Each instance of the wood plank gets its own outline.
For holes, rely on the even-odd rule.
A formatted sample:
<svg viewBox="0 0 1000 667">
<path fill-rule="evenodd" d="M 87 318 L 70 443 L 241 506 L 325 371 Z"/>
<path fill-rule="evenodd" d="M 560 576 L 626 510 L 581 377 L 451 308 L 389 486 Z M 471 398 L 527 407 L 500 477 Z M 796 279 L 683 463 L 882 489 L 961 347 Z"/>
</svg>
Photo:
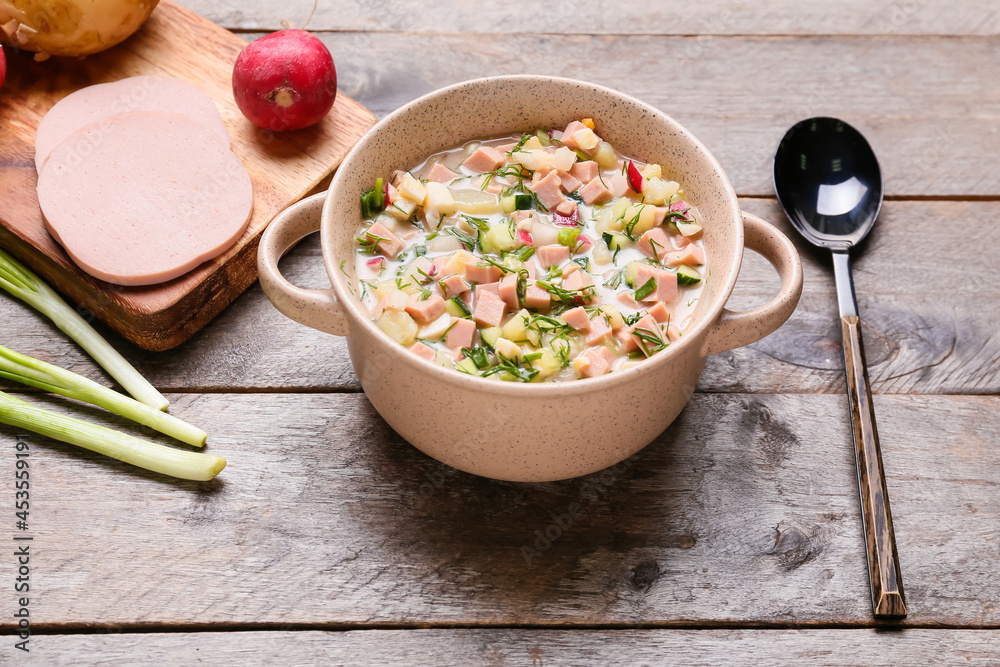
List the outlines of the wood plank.
<svg viewBox="0 0 1000 667">
<path fill-rule="evenodd" d="M 54 58 L 35 64 L 28 53 L 12 54 L 3 94 L 0 98 L 0 123 L 6 130 L 0 134 L 0 243 L 45 277 L 56 288 L 91 309 L 129 339 L 146 348 L 162 350 L 180 344 L 208 322 L 256 279 L 256 250 L 261 232 L 275 215 L 307 193 L 336 167 L 360 136 L 375 122 L 371 113 L 345 95 L 340 95 L 331 114 L 312 128 L 283 134 L 261 131 L 243 117 L 232 98 L 232 63 L 246 42 L 167 0 L 163 1 L 138 33 L 116 48 L 82 59 Z M 230 133 L 233 150 L 247 168 L 254 189 L 253 210 L 246 231 L 229 250 L 171 281 L 146 287 L 117 286 L 94 278 L 79 269 L 46 229 L 36 197 L 37 174 L 34 163 L 34 133 L 43 115 L 59 100 L 82 87 L 139 75 L 164 75 L 190 82 L 212 96 Z"/>
<path fill-rule="evenodd" d="M 381 31 L 516 34 L 528 29 L 541 33 L 570 34 L 629 34 L 682 35 L 705 34 L 768 35 L 856 34 L 871 35 L 927 34 L 932 35 L 994 35 L 1000 33 L 1000 18 L 990 0 L 966 0 L 959 4 L 942 0 L 882 4 L 853 0 L 831 3 L 816 1 L 770 0 L 766 3 L 722 0 L 706 0 L 679 8 L 668 4 L 629 2 L 615 4 L 613 10 L 599 0 L 565 0 L 555 5 L 519 0 L 477 6 L 472 12 L 464 4 L 456 1 L 418 4 L 399 0 L 324 0 L 307 26 L 312 31 L 371 32 Z M 239 30 L 278 30 L 285 19 L 297 26 L 304 25 L 314 5 L 310 0 L 279 3 L 255 0 L 236 3 L 213 0 L 183 0 L 183 4 L 227 28 Z"/>
<path fill-rule="evenodd" d="M 784 37 L 648 37 L 628 35 L 588 36 L 520 34 L 508 35 L 435 35 L 433 39 L 404 33 L 322 34 L 322 38 L 336 56 L 341 89 L 381 116 L 433 89 L 476 77 L 527 72 L 580 78 L 619 89 L 671 114 L 695 133 L 721 161 L 740 195 L 772 195 L 770 160 L 783 133 L 797 120 L 818 114 L 842 117 L 865 133 L 882 160 L 888 194 L 896 196 L 1000 196 L 1000 174 L 993 167 L 992 156 L 1000 152 L 1000 94 L 989 74 L 1000 68 L 1000 44 L 996 40 L 922 37 L 819 37 L 807 39 Z M 663 76 L 650 75 L 650 66 L 663 69 Z M 803 74 L 803 63 L 809 63 L 809 74 Z"/>
<path fill-rule="evenodd" d="M 526 665 L 552 667 L 563 665 L 636 665 L 677 664 L 713 667 L 748 661 L 760 667 L 784 667 L 789 664 L 832 665 L 864 664 L 874 667 L 908 664 L 967 665 L 993 664 L 1000 647 L 1000 633 L 969 630 L 910 630 L 895 632 L 868 630 L 539 630 L 521 629 L 481 630 L 477 629 L 431 630 L 376 630 L 337 632 L 276 632 L 61 635 L 32 637 L 31 646 L 52 665 L 117 665 L 143 656 L 145 664 L 189 664 L 201 662 L 217 665 L 274 664 L 312 664 L 321 660 L 326 664 L 431 666 L 446 665 Z"/>
<path fill-rule="evenodd" d="M 1000 202 L 908 202 L 890 201 L 856 263 L 855 274 L 873 390 L 878 393 L 1000 393 L 1000 340 L 994 335 L 1000 278 L 1000 265 L 993 259 L 1000 251 L 1000 229 L 986 222 L 1000 217 Z M 111 339 L 158 387 L 167 390 L 358 390 L 344 341 L 297 324 L 276 312 L 256 284 L 208 327 L 183 346 L 163 353 L 145 353 L 111 335 Z M 710 357 L 698 389 L 703 392 L 844 392 L 844 380 L 833 278 L 827 257 L 796 240 L 805 265 L 805 284 L 801 304 L 786 326 L 752 346 Z M 0 297 L 0 319 L 6 323 L 4 345 L 101 380 L 101 374 L 87 358 L 59 332 L 19 303 Z M 730 307 L 745 308 L 759 303 L 779 288 L 772 268 L 755 253 L 748 254 Z M 324 287 L 325 273 L 319 253 L 318 237 L 303 242 L 281 264 L 293 281 L 308 287 Z M 792 233 L 774 200 L 744 199 L 744 208 L 777 224 L 785 233 Z M 961 267 L 957 280 L 929 272 L 932 266 Z M 975 238 L 978 250 L 972 253 L 951 238 Z M 947 225 L 957 231 L 945 237 L 940 230 Z"/>
<path fill-rule="evenodd" d="M 755 623 L 769 626 L 872 623 L 850 431 L 843 397 L 819 395 L 696 395 L 683 415 L 655 443 L 619 466 L 584 478 L 545 484 L 502 483 L 466 475 L 434 462 L 403 442 L 378 418 L 363 394 L 241 395 L 175 395 L 174 413 L 210 431 L 209 450 L 227 457 L 230 465 L 214 483 L 172 482 L 38 437 L 31 439 L 31 533 L 37 554 L 37 598 L 30 617 L 38 630 L 181 625 L 180 629 L 211 629 L 212 624 L 324 624 L 328 627 L 410 626 L 426 624 L 668 624 Z M 907 625 L 1000 628 L 1000 581 L 994 576 L 1000 536 L 1000 451 L 993 445 L 1000 425 L 1000 397 L 877 396 L 876 407 L 910 616 Z M 32 400 L 64 411 L 66 403 L 32 396 Z M 15 433 L 0 427 L 0 439 L 11 448 Z M 0 630 L 11 630 L 11 617 L 0 619 Z"/>
</svg>

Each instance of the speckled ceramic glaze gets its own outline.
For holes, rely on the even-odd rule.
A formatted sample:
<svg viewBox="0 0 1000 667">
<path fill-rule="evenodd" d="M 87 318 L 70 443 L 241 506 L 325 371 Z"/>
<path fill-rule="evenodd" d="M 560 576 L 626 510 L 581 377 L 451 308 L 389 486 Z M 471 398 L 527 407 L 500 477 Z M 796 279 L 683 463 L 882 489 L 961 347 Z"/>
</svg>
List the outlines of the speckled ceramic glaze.
<svg viewBox="0 0 1000 667">
<path fill-rule="evenodd" d="M 388 423 L 408 441 L 432 457 L 467 472 L 498 479 L 536 482 L 568 478 L 593 472 L 619 462 L 648 444 L 676 418 L 693 392 L 708 355 L 751 343 L 774 331 L 791 315 L 801 293 L 802 269 L 794 247 L 785 236 L 755 216 L 740 212 L 733 188 L 716 160 L 698 140 L 669 116 L 620 92 L 583 82 L 543 76 L 512 76 L 473 80 L 428 94 L 386 117 L 361 139 L 339 168 L 328 193 L 307 199 L 281 214 L 263 234 L 258 260 L 261 282 L 273 305 L 292 319 L 333 334 L 346 335 L 352 361 L 368 398 Z M 678 342 L 636 367 L 601 377 L 573 382 L 528 384 L 489 381 L 445 369 L 412 355 L 379 331 L 358 298 L 354 272 L 355 236 L 362 222 L 359 197 L 377 178 L 418 163 L 431 154 L 476 139 L 499 137 L 539 127 L 561 127 L 580 117 L 594 117 L 600 135 L 624 154 L 663 165 L 666 176 L 682 184 L 686 199 L 698 207 L 705 221 L 704 242 L 711 270 L 693 322 Z M 724 307 L 739 274 L 744 244 L 765 256 L 776 268 L 783 282 L 779 294 L 767 304 L 751 311 L 731 312 Z M 277 259 L 304 235 L 321 229 L 323 254 L 332 290 L 307 290 L 291 285 L 278 273 Z"/>
</svg>

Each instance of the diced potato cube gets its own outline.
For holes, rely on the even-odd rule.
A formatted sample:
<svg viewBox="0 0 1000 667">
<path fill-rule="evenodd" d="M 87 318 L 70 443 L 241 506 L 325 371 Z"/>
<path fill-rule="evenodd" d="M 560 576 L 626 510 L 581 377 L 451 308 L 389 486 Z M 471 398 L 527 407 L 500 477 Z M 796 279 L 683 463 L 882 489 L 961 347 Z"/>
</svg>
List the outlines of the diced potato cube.
<svg viewBox="0 0 1000 667">
<path fill-rule="evenodd" d="M 442 350 L 438 350 L 435 355 L 433 362 L 438 365 L 450 369 L 454 369 L 456 365 L 454 361 L 449 354 Z"/>
<path fill-rule="evenodd" d="M 624 217 L 624 226 L 632 225 L 631 230 L 632 237 L 638 237 L 655 226 L 655 206 L 639 204 L 628 207 L 625 212 Z"/>
<path fill-rule="evenodd" d="M 540 140 L 537 135 L 530 137 L 522 146 L 522 150 L 541 150 L 543 147 Z"/>
<path fill-rule="evenodd" d="M 459 189 L 451 191 L 458 210 L 471 215 L 498 213 L 502 211 L 497 195 L 479 190 L 469 189 Z"/>
<path fill-rule="evenodd" d="M 451 215 L 456 212 L 456 204 L 451 192 L 447 186 L 443 184 L 435 182 L 429 182 L 426 186 L 427 194 L 425 206 L 428 211 L 434 210 L 436 214 L 432 215 L 428 212 L 428 218 L 437 219 L 439 215 Z"/>
<path fill-rule="evenodd" d="M 410 315 L 404 312 L 392 310 L 386 310 L 377 322 L 377 326 L 393 340 L 398 343 L 404 346 L 411 346 L 416 339 L 418 328 L 416 323 Z"/>
<path fill-rule="evenodd" d="M 624 326 L 624 320 L 619 310 L 613 305 L 608 304 L 599 306 L 601 310 L 608 318 L 611 327 L 613 331 L 617 331 Z"/>
<path fill-rule="evenodd" d="M 535 171 L 552 168 L 553 164 L 553 155 L 543 150 L 525 150 L 523 149 L 512 154 L 511 160 L 519 163 L 528 169 Z"/>
<path fill-rule="evenodd" d="M 496 341 L 494 346 L 496 353 L 510 360 L 516 360 L 520 361 L 523 357 L 522 348 L 512 341 L 501 336 Z"/>
<path fill-rule="evenodd" d="M 416 208 L 417 204 L 407 199 L 399 198 L 386 207 L 385 212 L 394 217 L 400 220 L 408 220 L 411 216 Z"/>
<path fill-rule="evenodd" d="M 551 165 L 555 169 L 567 172 L 570 170 L 577 160 L 576 152 L 565 146 L 561 146 L 552 156 Z"/>
<path fill-rule="evenodd" d="M 465 276 L 465 262 L 475 261 L 476 257 L 463 248 L 455 251 L 449 258 L 442 270 L 442 276 L 455 275 Z"/>
<path fill-rule="evenodd" d="M 592 158 L 596 161 L 601 169 L 609 169 L 616 168 L 618 164 L 618 158 L 612 146 L 607 142 L 600 142 Z"/>
<path fill-rule="evenodd" d="M 423 204 L 427 194 L 427 190 L 424 185 L 411 174 L 406 173 L 397 189 L 400 196 L 418 205 Z"/>
<path fill-rule="evenodd" d="M 520 342 L 527 340 L 526 336 L 527 332 L 526 326 L 530 319 L 530 314 L 526 309 L 522 309 L 512 317 L 503 327 L 503 337 L 511 341 Z"/>
<path fill-rule="evenodd" d="M 451 324 L 451 315 L 446 312 L 431 322 L 420 327 L 418 333 L 419 338 L 430 340 L 438 340 L 447 331 Z"/>
<path fill-rule="evenodd" d="M 586 152 L 592 151 L 598 147 L 601 142 L 600 138 L 596 135 L 592 129 L 588 128 L 584 128 L 573 133 L 572 138 L 581 149 Z"/>
<path fill-rule="evenodd" d="M 676 225 L 679 232 L 684 236 L 694 236 L 703 230 L 702 226 L 694 223 L 679 223 Z"/>
<path fill-rule="evenodd" d="M 546 379 L 559 372 L 562 368 L 562 360 L 549 348 L 545 347 L 541 349 L 542 357 L 529 363 L 540 372 L 535 378 L 536 382 Z"/>
<path fill-rule="evenodd" d="M 650 179 L 644 183 L 642 193 L 646 202 L 655 205 L 661 205 L 674 194 L 676 193 L 679 186 L 676 182 L 670 181 L 665 181 L 660 178 L 656 177 Z"/>
<path fill-rule="evenodd" d="M 648 164 L 639 170 L 642 177 L 647 180 L 655 178 L 660 179 L 662 176 L 662 170 L 660 165 L 655 163 Z"/>
</svg>

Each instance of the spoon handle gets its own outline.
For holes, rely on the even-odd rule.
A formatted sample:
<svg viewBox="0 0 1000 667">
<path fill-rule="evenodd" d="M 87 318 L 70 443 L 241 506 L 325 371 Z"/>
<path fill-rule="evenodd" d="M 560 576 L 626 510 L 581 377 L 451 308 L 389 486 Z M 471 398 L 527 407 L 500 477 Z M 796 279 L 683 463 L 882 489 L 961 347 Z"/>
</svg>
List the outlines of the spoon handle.
<svg viewBox="0 0 1000 667">
<path fill-rule="evenodd" d="M 850 402 L 862 512 L 864 524 L 874 617 L 905 617 L 907 613 L 886 485 L 859 319 L 858 315 L 845 315 L 841 317 L 848 391 Z"/>
</svg>

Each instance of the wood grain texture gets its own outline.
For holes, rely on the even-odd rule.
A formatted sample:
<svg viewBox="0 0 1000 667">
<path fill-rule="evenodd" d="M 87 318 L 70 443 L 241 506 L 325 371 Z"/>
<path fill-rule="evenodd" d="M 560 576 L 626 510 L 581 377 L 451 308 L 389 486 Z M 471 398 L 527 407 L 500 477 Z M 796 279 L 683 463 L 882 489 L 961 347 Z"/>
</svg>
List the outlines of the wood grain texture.
<svg viewBox="0 0 1000 667">
<path fill-rule="evenodd" d="M 324 624 L 329 627 L 416 626 L 429 624 L 696 625 L 731 623 L 775 625 L 872 624 L 849 421 L 842 396 L 696 395 L 681 417 L 655 443 L 616 468 L 575 480 L 543 484 L 500 483 L 459 473 L 423 456 L 388 429 L 362 394 L 174 395 L 172 412 L 210 432 L 208 451 L 228 457 L 229 466 L 214 483 L 173 482 L 39 437 L 31 439 L 31 528 L 37 553 L 37 603 L 30 612 L 37 630 L 110 628 L 137 632 L 147 625 L 210 629 L 213 624 Z M 1000 422 L 1000 397 L 882 396 L 875 398 L 910 614 L 905 624 L 1000 628 L 1000 583 L 994 574 L 1000 546 L 1000 452 L 994 445 Z M 31 396 L 30 400 L 65 411 L 65 402 Z M 12 447 L 15 433 L 0 427 L 1 446 Z M 72 412 L 104 421 L 98 411 L 79 407 Z"/>
<path fill-rule="evenodd" d="M 874 393 L 969 394 L 1000 393 L 1000 338 L 994 335 L 1000 297 L 1000 229 L 988 221 L 1000 218 L 1000 202 L 902 202 L 886 202 L 879 221 L 860 253 L 854 255 L 854 272 Z M 144 353 L 111 334 L 112 340 L 161 390 L 359 390 L 343 340 L 300 325 L 278 314 L 256 285 L 185 345 L 163 353 Z M 829 253 L 819 253 L 796 238 L 804 266 L 805 282 L 802 299 L 791 319 L 774 334 L 751 346 L 709 357 L 699 391 L 783 393 L 818 392 L 844 394 L 841 335 Z M 20 304 L 0 295 L 0 321 L 4 321 L 4 345 L 106 382 L 93 364 L 53 327 Z M 779 282 L 772 268 L 755 253 L 748 253 L 730 307 L 745 308 L 761 303 L 777 291 Z M 306 287 L 324 288 L 325 275 L 317 237 L 306 240 L 282 261 L 282 269 L 292 280 Z M 794 234 L 774 200 L 743 199 L 743 208 L 775 224 L 787 234 Z M 931 266 L 962 266 L 957 282 L 930 274 Z M 955 238 L 976 238 L 976 253 L 940 232 L 945 226 L 955 230 Z"/>
<path fill-rule="evenodd" d="M 867 630 L 626 630 L 575 631 L 514 629 L 492 630 L 403 630 L 397 631 L 189 633 L 38 636 L 32 639 L 33 649 L 51 665 L 64 665 L 177 664 L 245 665 L 250 664 L 402 665 L 408 667 L 451 665 L 472 665 L 541 667 L 622 665 L 649 666 L 672 664 L 692 667 L 749 664 L 759 667 L 784 667 L 790 664 L 828 665 L 861 664 L 876 667 L 933 663 L 940 666 L 995 665 L 1000 648 L 1000 634 L 968 630 L 910 630 L 895 632 Z"/>
<path fill-rule="evenodd" d="M 860 495 L 860 503 L 864 529 L 873 611 L 876 618 L 903 617 L 907 615 L 904 591 L 892 521 L 890 500 L 886 484 L 873 401 L 866 364 L 863 340 L 860 333 L 860 321 L 857 315 L 841 316 L 843 335 L 846 378 Z"/>
<path fill-rule="evenodd" d="M 829 115 L 843 118 L 866 135 L 882 162 L 888 196 L 997 196 L 1000 192 L 1000 174 L 993 167 L 992 156 L 1000 153 L 1000 94 L 989 75 L 1000 67 L 1000 44 L 994 39 L 918 37 L 651 37 L 628 35 L 439 34 L 432 36 L 403 33 L 321 33 L 337 62 L 341 88 L 380 116 L 438 87 L 481 76 L 528 73 L 580 78 L 621 90 L 670 114 L 692 131 L 719 159 L 740 195 L 772 195 L 770 161 L 781 137 L 794 122 L 810 116 Z"/>
<path fill-rule="evenodd" d="M 455 2 L 424 3 L 417 0 L 323 0 L 307 26 L 314 31 L 452 33 L 518 34 L 528 29 L 540 33 L 570 34 L 693 35 L 705 34 L 770 35 L 856 34 L 871 35 L 994 35 L 1000 33 L 1000 17 L 990 0 L 965 0 L 961 3 L 938 0 L 902 1 L 883 3 L 849 0 L 833 3 L 769 0 L 765 2 L 711 0 L 679 6 L 675 4 L 628 1 L 611 4 L 604 0 L 563 0 L 550 4 L 518 0 L 476 6 L 474 12 Z M 182 0 L 183 4 L 228 28 L 238 30 L 280 30 L 283 19 L 302 27 L 314 8 L 310 0 L 276 3 L 265 0 Z"/>
<path fill-rule="evenodd" d="M 308 192 L 338 165 L 348 150 L 375 120 L 371 113 L 345 95 L 339 95 L 332 114 L 312 128 L 280 135 L 260 130 L 243 118 L 232 97 L 231 66 L 245 41 L 173 3 L 164 0 L 137 34 L 114 49 L 83 59 L 54 59 L 35 64 L 26 53 L 12 55 L 0 105 L 0 122 L 6 130 L 0 134 L 0 242 L 45 277 L 55 288 L 82 304 L 134 342 L 148 349 L 162 350 L 180 344 L 208 322 L 256 279 L 256 250 L 261 232 L 276 214 Z M 62 97 L 87 85 L 147 74 L 170 75 L 197 85 L 212 96 L 229 130 L 233 149 L 248 169 L 254 189 L 254 209 L 247 230 L 231 249 L 179 278 L 160 285 L 141 287 L 116 286 L 93 278 L 81 271 L 47 232 L 37 203 L 33 145 L 35 129 L 45 112 Z"/>
</svg>

